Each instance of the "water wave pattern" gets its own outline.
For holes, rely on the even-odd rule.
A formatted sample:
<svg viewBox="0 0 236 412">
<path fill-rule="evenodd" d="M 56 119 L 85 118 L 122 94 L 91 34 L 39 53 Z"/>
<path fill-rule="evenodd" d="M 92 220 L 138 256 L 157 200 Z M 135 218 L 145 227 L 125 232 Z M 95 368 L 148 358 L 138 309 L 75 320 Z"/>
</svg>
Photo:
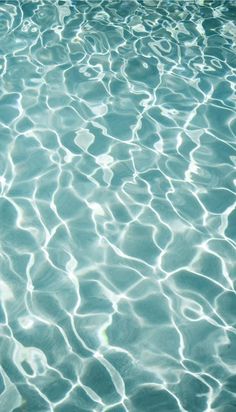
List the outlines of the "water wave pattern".
<svg viewBox="0 0 236 412">
<path fill-rule="evenodd" d="M 236 2 L 232 0 L 197 1 L 151 0 L 0 0 L 0 145 L 0 218 L 1 224 L 0 263 L 0 412 L 17 412 L 236 412 L 236 282 L 236 212 L 235 208 L 236 120 Z"/>
</svg>

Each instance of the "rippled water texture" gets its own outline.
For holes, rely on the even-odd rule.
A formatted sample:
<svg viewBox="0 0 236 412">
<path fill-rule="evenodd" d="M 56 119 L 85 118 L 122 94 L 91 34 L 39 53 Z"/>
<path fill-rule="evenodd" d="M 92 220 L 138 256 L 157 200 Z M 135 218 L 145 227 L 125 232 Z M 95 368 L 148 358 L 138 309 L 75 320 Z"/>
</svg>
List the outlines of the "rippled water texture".
<svg viewBox="0 0 236 412">
<path fill-rule="evenodd" d="M 235 207 L 236 157 L 236 0 L 208 0 L 103 0 L 0 0 L 0 193 L 0 412 L 236 412 L 236 211 Z"/>
</svg>

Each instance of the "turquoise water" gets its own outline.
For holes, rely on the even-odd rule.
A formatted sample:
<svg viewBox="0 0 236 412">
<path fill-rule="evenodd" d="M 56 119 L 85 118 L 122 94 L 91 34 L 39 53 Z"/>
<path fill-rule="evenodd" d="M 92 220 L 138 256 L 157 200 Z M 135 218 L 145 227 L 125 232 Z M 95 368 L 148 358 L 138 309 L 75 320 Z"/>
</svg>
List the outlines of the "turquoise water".
<svg viewBox="0 0 236 412">
<path fill-rule="evenodd" d="M 236 156 L 236 0 L 230 0 L 135 0 L 18 0 L 0 1 L 0 240 L 0 412 L 125 412 L 236 412 L 236 212 L 235 208 Z"/>
</svg>

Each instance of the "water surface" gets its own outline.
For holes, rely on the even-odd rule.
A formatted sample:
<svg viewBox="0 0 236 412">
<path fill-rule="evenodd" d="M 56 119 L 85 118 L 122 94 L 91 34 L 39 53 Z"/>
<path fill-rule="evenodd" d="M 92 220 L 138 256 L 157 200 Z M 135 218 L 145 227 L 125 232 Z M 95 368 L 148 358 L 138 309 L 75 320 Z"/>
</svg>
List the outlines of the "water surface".
<svg viewBox="0 0 236 412">
<path fill-rule="evenodd" d="M 236 109 L 235 89 L 236 79 L 236 0 L 185 0 L 85 0 L 0 0 L 0 227 L 0 412 L 236 412 L 236 299 L 235 290 L 236 268 L 236 213 L 235 209 Z"/>
</svg>

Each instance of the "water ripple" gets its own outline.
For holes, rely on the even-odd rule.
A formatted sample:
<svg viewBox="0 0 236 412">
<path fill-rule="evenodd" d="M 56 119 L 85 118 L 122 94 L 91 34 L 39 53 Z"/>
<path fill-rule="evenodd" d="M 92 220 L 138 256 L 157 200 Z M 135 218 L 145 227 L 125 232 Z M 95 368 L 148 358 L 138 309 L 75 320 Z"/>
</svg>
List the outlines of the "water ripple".
<svg viewBox="0 0 236 412">
<path fill-rule="evenodd" d="M 236 76 L 236 9 L 234 0 L 112 0 L 13 0 L 2 0 L 0 6 L 0 128 L 1 132 L 0 169 L 0 258 L 1 262 L 0 287 L 0 406 L 1 412 L 83 412 L 88 411 L 133 412 L 236 412 L 235 384 L 236 368 L 235 290 L 236 258 L 235 168 L 236 150 L 235 82 Z"/>
</svg>

